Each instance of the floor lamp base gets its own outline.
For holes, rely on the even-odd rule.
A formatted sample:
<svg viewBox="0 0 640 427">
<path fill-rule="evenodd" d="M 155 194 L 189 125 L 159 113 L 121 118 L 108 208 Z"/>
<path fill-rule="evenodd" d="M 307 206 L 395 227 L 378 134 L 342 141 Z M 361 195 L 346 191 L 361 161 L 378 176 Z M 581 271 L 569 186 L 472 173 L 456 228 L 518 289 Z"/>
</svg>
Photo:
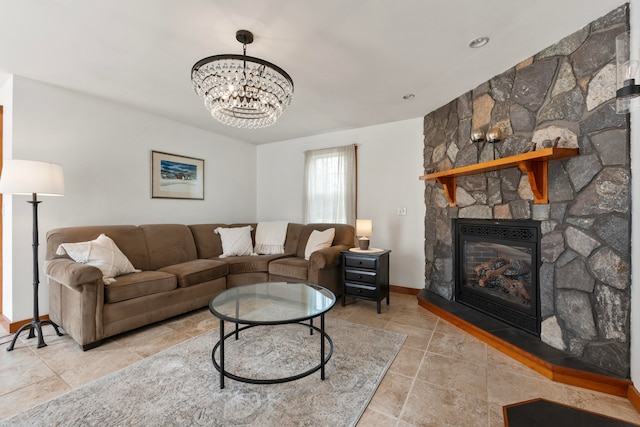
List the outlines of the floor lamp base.
<svg viewBox="0 0 640 427">
<path fill-rule="evenodd" d="M 58 336 L 62 336 L 63 334 L 59 329 L 57 324 L 50 320 L 38 320 L 34 319 L 29 323 L 25 324 L 18 329 L 13 338 L 10 345 L 5 349 L 8 351 L 12 351 L 17 339 L 22 332 L 28 329 L 29 331 L 28 339 L 33 339 L 37 334 L 38 340 L 37 349 L 48 345 L 44 341 L 42 330 L 42 326 L 49 324 L 53 326 Z"/>
</svg>

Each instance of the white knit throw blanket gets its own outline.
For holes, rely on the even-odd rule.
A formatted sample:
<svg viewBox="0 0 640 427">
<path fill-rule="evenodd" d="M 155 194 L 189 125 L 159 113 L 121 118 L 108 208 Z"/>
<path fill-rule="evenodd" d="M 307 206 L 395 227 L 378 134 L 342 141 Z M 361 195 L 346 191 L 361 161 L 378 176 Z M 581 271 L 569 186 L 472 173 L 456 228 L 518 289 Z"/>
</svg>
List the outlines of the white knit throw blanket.
<svg viewBox="0 0 640 427">
<path fill-rule="evenodd" d="M 283 254 L 288 224 L 286 221 L 272 221 L 268 222 L 259 222 L 257 225 L 255 237 L 255 245 L 254 252 L 260 254 Z"/>
</svg>

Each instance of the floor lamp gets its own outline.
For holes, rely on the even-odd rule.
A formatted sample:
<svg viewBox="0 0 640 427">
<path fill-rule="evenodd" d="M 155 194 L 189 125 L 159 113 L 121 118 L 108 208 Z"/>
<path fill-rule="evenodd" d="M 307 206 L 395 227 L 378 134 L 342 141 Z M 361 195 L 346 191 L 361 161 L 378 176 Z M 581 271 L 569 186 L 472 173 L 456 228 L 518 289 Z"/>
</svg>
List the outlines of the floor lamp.
<svg viewBox="0 0 640 427">
<path fill-rule="evenodd" d="M 38 341 L 38 348 L 46 346 L 42 332 L 42 325 L 51 324 L 59 336 L 63 335 L 57 325 L 50 320 L 41 320 L 39 315 L 38 294 L 39 279 L 38 258 L 38 218 L 37 209 L 39 202 L 36 196 L 41 195 L 61 196 L 64 192 L 64 186 L 63 171 L 60 165 L 51 163 L 25 160 L 4 160 L 0 181 L 0 194 L 24 194 L 32 196 L 32 200 L 26 202 L 32 203 L 33 217 L 33 238 L 32 242 L 33 252 L 33 320 L 19 328 L 6 351 L 12 351 L 19 335 L 25 330 L 29 330 L 28 339 L 34 338 L 37 331 Z"/>
</svg>

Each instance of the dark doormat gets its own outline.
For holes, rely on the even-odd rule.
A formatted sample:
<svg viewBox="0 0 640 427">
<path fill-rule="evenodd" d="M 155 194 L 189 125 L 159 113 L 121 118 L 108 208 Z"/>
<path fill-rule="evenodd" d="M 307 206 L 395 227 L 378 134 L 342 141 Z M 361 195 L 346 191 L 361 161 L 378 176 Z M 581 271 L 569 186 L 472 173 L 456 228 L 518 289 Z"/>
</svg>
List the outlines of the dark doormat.
<svg viewBox="0 0 640 427">
<path fill-rule="evenodd" d="M 507 427 L 595 427 L 640 427 L 636 424 L 631 423 L 586 411 L 580 409 L 539 398 L 534 400 L 526 401 L 504 406 L 503 410 L 505 425 Z"/>
</svg>

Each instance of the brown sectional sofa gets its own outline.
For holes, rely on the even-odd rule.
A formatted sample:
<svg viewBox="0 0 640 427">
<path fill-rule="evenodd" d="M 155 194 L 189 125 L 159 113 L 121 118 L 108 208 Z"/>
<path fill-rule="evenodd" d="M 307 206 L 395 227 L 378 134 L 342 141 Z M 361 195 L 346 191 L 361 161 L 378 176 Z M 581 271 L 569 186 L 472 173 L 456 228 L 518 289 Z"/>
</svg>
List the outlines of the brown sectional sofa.
<svg viewBox="0 0 640 427">
<path fill-rule="evenodd" d="M 337 296 L 341 294 L 340 251 L 354 246 L 355 234 L 353 226 L 342 224 L 288 224 L 285 243 L 285 254 L 271 255 L 219 257 L 223 252 L 220 236 L 212 231 L 218 227 L 237 227 L 249 225 L 253 226 L 252 238 L 255 245 L 255 224 L 203 224 L 191 225 L 169 224 L 90 226 L 59 228 L 47 232 L 45 272 L 50 286 L 50 319 L 57 323 L 85 350 L 98 346 L 105 338 L 200 308 L 207 306 L 211 298 L 228 288 L 245 284 L 272 281 L 304 282 L 318 284 L 331 290 Z M 101 272 L 98 268 L 76 262 L 67 256 L 55 254 L 60 244 L 91 241 L 103 233 L 110 237 L 139 272 L 118 276 L 114 282 L 105 284 Z M 312 253 L 308 261 L 304 259 L 306 243 L 313 230 L 323 231 L 329 228 L 336 228 L 332 246 Z"/>
</svg>

